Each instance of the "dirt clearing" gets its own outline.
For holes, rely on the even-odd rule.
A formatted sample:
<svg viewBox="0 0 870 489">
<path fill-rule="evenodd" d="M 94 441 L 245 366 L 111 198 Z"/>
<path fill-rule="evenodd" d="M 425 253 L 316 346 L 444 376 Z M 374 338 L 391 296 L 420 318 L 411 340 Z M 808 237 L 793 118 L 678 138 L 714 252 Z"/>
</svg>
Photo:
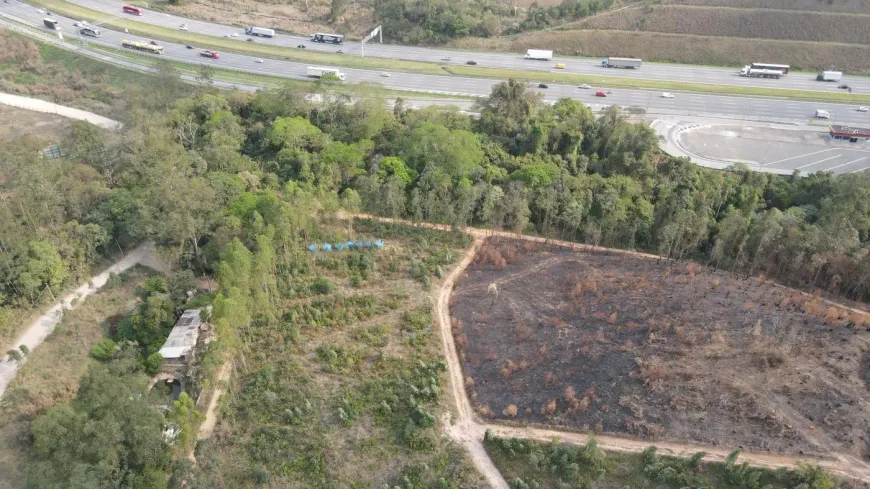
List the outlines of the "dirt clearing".
<svg viewBox="0 0 870 489">
<path fill-rule="evenodd" d="M 56 115 L 31 111 L 0 104 L 0 141 L 6 141 L 26 135 L 30 135 L 51 141 L 56 140 L 69 129 L 72 120 Z"/>
<path fill-rule="evenodd" d="M 865 465 L 870 454 L 870 366 L 870 331 L 866 317 L 762 280 L 711 272 L 695 264 L 679 264 L 622 255 L 580 253 L 533 243 L 489 240 L 461 279 L 451 300 L 455 341 L 465 368 L 465 385 L 480 415 L 497 419 L 541 423 L 654 440 L 671 440 L 799 455 L 829 456 L 836 453 L 856 464 Z"/>
</svg>

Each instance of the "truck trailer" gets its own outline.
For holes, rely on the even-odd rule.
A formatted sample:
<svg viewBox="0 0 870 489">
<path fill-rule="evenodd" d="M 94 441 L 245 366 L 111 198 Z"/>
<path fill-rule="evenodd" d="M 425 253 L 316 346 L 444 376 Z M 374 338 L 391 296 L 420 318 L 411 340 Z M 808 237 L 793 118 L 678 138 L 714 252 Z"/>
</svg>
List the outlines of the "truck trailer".
<svg viewBox="0 0 870 489">
<path fill-rule="evenodd" d="M 345 74 L 341 72 L 338 68 L 320 67 L 313 66 L 309 66 L 307 69 L 307 76 L 314 78 L 322 78 L 323 76 L 331 74 L 337 77 L 344 82 L 345 78 Z"/>
<path fill-rule="evenodd" d="M 275 36 L 275 31 L 272 29 L 250 26 L 245 27 L 245 34 L 254 36 L 258 36 L 271 38 Z"/>
<path fill-rule="evenodd" d="M 767 69 L 762 69 L 752 68 L 751 65 L 746 65 L 740 72 L 740 76 L 746 77 L 759 78 L 771 78 L 778 79 L 785 75 L 781 70 Z"/>
<path fill-rule="evenodd" d="M 48 28 L 54 30 L 60 30 L 59 22 L 56 20 L 48 18 L 44 18 L 44 25 Z"/>
<path fill-rule="evenodd" d="M 842 72 L 836 71 L 823 71 L 822 73 L 818 74 L 816 79 L 817 81 L 836 82 L 840 81 L 842 78 Z"/>
<path fill-rule="evenodd" d="M 525 55 L 525 59 L 538 60 L 543 60 L 547 61 L 552 60 L 553 54 L 553 50 L 543 50 L 529 49 Z"/>
<path fill-rule="evenodd" d="M 609 68 L 613 68 L 634 69 L 641 67 L 642 63 L 642 59 L 631 58 L 609 57 L 601 62 L 601 66 Z"/>
</svg>

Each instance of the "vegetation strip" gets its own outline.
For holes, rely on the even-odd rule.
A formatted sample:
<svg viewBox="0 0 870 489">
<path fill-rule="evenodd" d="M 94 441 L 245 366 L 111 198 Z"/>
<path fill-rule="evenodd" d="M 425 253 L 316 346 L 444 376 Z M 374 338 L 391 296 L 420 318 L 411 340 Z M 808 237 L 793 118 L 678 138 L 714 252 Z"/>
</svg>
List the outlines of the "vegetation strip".
<svg viewBox="0 0 870 489">
<path fill-rule="evenodd" d="M 364 58 L 348 55 L 325 53 L 239 41 L 191 33 L 118 18 L 114 16 L 86 8 L 61 0 L 28 0 L 32 3 L 73 18 L 85 19 L 120 29 L 127 29 L 132 33 L 184 44 L 193 42 L 203 47 L 304 62 L 331 64 L 352 68 L 367 69 L 383 69 L 435 75 L 453 74 L 462 76 L 504 79 L 512 78 L 530 81 L 546 81 L 569 84 L 603 84 L 609 87 L 737 95 L 743 96 L 829 102 L 852 104 L 870 104 L 870 95 L 818 92 L 806 90 L 776 89 L 695 83 L 660 81 L 606 76 L 514 70 L 498 68 L 472 67 L 453 65 L 441 66 L 432 63 L 369 57 Z"/>
</svg>

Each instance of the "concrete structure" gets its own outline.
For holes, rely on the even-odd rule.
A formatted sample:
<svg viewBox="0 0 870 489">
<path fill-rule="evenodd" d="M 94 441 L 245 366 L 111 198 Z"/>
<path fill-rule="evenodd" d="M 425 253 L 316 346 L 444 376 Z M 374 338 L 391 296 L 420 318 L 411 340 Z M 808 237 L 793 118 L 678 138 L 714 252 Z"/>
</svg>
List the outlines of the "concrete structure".
<svg viewBox="0 0 870 489">
<path fill-rule="evenodd" d="M 200 335 L 202 323 L 201 316 L 202 309 L 190 309 L 185 311 L 176 323 L 159 352 L 164 357 L 164 368 L 170 369 L 173 368 L 184 369 L 194 360 L 197 345 Z"/>
<path fill-rule="evenodd" d="M 833 139 L 838 140 L 847 140 L 851 142 L 857 142 L 861 140 L 870 140 L 870 129 L 866 128 L 862 128 L 843 125 L 830 125 L 830 134 Z"/>
</svg>

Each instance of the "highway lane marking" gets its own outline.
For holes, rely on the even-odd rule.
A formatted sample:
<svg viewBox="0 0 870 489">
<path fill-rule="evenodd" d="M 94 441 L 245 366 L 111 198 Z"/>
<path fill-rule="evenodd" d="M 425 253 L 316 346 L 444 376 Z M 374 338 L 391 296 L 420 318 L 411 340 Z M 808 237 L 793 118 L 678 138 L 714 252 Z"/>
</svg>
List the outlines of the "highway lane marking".
<svg viewBox="0 0 870 489">
<path fill-rule="evenodd" d="M 795 168 L 796 169 L 801 169 L 820 163 L 843 156 L 838 154 L 838 155 L 821 160 L 805 165 Z"/>
<path fill-rule="evenodd" d="M 867 158 L 868 157 L 863 157 L 858 159 L 842 164 L 832 167 L 824 169 L 823 171 L 829 171 L 861 161 Z M 862 171 L 867 168 L 866 167 L 864 168 L 857 171 Z"/>
<path fill-rule="evenodd" d="M 831 148 L 823 150 L 812 153 L 804 154 L 768 163 L 760 166 L 766 166 L 779 163 L 796 159 L 817 154 L 835 150 Z"/>
</svg>

